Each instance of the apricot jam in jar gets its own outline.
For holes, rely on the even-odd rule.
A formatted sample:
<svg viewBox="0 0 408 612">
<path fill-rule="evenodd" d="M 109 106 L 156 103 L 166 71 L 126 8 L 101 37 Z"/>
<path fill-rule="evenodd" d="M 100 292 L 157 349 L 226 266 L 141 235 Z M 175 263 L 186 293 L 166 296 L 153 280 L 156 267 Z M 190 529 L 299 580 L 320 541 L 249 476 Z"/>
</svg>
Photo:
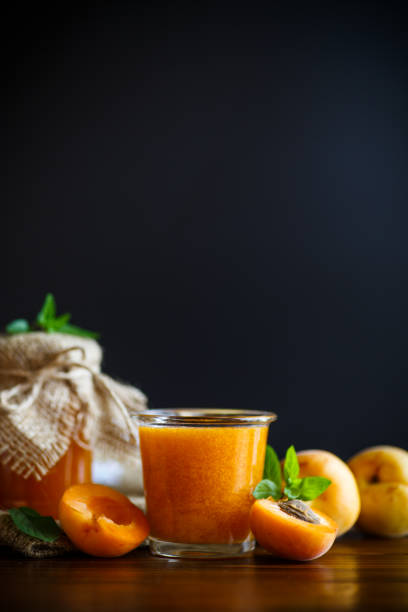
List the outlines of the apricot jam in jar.
<svg viewBox="0 0 408 612">
<path fill-rule="evenodd" d="M 40 480 L 30 476 L 26 478 L 17 474 L 6 465 L 0 464 L 0 508 L 6 509 L 11 507 L 28 506 L 43 515 L 48 515 L 58 518 L 58 506 L 65 489 L 74 484 L 88 483 L 92 481 L 92 451 L 82 447 L 73 441 L 66 452 L 49 472 Z"/>
<path fill-rule="evenodd" d="M 199 558 L 240 556 L 254 549 L 256 543 L 249 529 L 249 512 L 254 500 L 252 492 L 258 482 L 262 479 L 269 424 L 277 418 L 275 414 L 266 412 L 220 409 L 148 410 L 137 415 L 148 521 L 150 525 L 150 549 L 153 554 L 171 557 L 190 557 Z"/>
</svg>

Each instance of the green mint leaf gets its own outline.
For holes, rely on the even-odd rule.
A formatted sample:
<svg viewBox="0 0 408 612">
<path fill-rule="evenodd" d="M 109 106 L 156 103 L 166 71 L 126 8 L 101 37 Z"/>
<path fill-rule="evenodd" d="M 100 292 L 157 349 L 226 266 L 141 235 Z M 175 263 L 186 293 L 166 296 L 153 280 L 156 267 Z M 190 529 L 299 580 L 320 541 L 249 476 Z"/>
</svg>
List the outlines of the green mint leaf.
<svg viewBox="0 0 408 612">
<path fill-rule="evenodd" d="M 265 498 L 272 497 L 276 500 L 280 499 L 281 495 L 281 491 L 280 487 L 277 487 L 276 483 L 268 479 L 264 479 L 258 483 L 253 492 L 253 496 L 257 499 L 261 499 Z"/>
<path fill-rule="evenodd" d="M 49 321 L 47 327 L 47 331 L 51 333 L 54 332 L 59 331 L 63 326 L 67 324 L 71 317 L 70 313 L 66 313 Z"/>
<path fill-rule="evenodd" d="M 53 542 L 61 535 L 62 531 L 52 517 L 48 516 L 43 516 L 31 508 L 25 507 L 19 507 L 8 510 L 14 524 L 19 530 L 28 535 L 39 539 L 46 542 Z"/>
<path fill-rule="evenodd" d="M 290 487 L 285 487 L 284 490 L 284 496 L 288 498 L 289 500 L 296 499 L 297 499 L 297 490 L 295 489 L 291 490 L 293 489 Z"/>
<path fill-rule="evenodd" d="M 39 326 L 46 329 L 48 328 L 48 324 L 51 320 L 55 319 L 56 313 L 56 306 L 54 296 L 50 293 L 48 293 L 45 298 L 43 305 L 40 311 L 37 316 L 37 322 Z"/>
<path fill-rule="evenodd" d="M 100 337 L 99 333 L 83 329 L 77 326 L 67 323 L 60 327 L 58 331 L 61 333 L 71 334 L 74 335 L 96 339 Z"/>
<path fill-rule="evenodd" d="M 292 480 L 291 479 L 290 484 L 286 484 L 285 488 L 284 489 L 284 495 L 290 499 L 298 499 L 298 496 L 300 492 L 301 488 L 302 479 L 300 478 L 296 478 Z"/>
<path fill-rule="evenodd" d="M 292 444 L 287 450 L 285 458 L 284 467 L 284 479 L 287 485 L 290 485 L 292 481 L 293 481 L 298 477 L 299 473 L 299 465 L 295 449 Z"/>
<path fill-rule="evenodd" d="M 297 498 L 304 501 L 309 501 L 314 499 L 319 496 L 328 488 L 331 483 L 329 479 L 322 477 L 314 476 L 302 478 Z"/>
<path fill-rule="evenodd" d="M 288 449 L 286 453 L 283 470 L 284 474 L 285 486 L 283 492 L 283 496 L 291 500 L 297 499 L 304 501 L 309 501 L 314 499 L 323 493 L 331 483 L 329 479 L 322 477 L 315 476 L 299 478 L 299 473 L 300 469 L 295 449 L 292 444 Z M 272 497 L 277 501 L 282 497 L 282 478 L 279 460 L 274 450 L 271 446 L 267 445 L 265 457 L 265 461 L 263 479 L 254 489 L 253 496 L 257 499 Z"/>
<path fill-rule="evenodd" d="M 6 332 L 9 334 L 15 334 L 27 332 L 30 330 L 30 325 L 28 321 L 24 319 L 16 319 L 8 324 L 6 327 Z"/>
<path fill-rule="evenodd" d="M 281 490 L 282 482 L 281 469 L 279 459 L 274 449 L 269 445 L 267 445 L 266 449 L 264 469 L 263 478 L 270 480 L 275 483 L 278 489 Z"/>
</svg>

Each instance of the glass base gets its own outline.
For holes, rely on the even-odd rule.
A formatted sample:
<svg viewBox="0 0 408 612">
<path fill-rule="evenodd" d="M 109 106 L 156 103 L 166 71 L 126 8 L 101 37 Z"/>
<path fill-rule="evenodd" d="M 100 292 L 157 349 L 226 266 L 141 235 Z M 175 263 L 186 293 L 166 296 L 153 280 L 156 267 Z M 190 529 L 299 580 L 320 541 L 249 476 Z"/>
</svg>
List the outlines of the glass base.
<svg viewBox="0 0 408 612">
<path fill-rule="evenodd" d="M 149 542 L 150 552 L 154 555 L 173 558 L 208 559 L 237 557 L 245 555 L 251 552 L 255 549 L 256 542 L 253 536 L 249 536 L 245 541 L 237 543 L 213 544 L 180 543 L 164 541 L 153 537 L 149 537 Z"/>
</svg>

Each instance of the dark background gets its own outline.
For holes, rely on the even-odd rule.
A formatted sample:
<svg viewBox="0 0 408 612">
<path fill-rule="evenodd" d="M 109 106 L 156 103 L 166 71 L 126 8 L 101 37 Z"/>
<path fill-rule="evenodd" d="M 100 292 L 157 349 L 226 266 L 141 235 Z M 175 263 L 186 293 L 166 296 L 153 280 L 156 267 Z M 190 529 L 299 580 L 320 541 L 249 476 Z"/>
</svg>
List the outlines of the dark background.
<svg viewBox="0 0 408 612">
<path fill-rule="evenodd" d="M 299 448 L 326 448 L 345 458 L 368 445 L 384 443 L 407 447 L 408 247 L 407 243 L 408 45 L 404 3 L 386 2 L 271 3 L 266 11 L 261 4 L 116 3 L 107 4 L 15 9 L 2 19 L 3 58 L 3 168 L 0 246 L 1 267 L 0 320 L 3 325 L 16 316 L 34 318 L 47 291 L 54 292 L 60 312 L 72 311 L 74 323 L 103 332 L 104 371 L 144 389 L 152 407 L 217 406 L 273 410 L 280 416 L 271 429 L 271 441 L 280 453 L 292 442 Z"/>
</svg>

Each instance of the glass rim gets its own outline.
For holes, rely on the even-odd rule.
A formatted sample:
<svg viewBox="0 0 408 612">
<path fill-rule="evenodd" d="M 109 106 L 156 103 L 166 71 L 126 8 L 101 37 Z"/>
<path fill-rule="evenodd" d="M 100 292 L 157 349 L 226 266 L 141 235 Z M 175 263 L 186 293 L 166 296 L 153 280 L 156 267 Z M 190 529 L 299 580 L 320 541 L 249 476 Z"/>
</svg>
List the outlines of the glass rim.
<svg viewBox="0 0 408 612">
<path fill-rule="evenodd" d="M 235 409 L 211 408 L 169 408 L 165 409 L 158 409 L 144 410 L 138 413 L 132 413 L 131 416 L 137 420 L 139 425 L 160 426 L 215 427 L 240 426 L 266 426 L 277 419 L 277 415 L 272 412 L 266 411 Z"/>
</svg>

